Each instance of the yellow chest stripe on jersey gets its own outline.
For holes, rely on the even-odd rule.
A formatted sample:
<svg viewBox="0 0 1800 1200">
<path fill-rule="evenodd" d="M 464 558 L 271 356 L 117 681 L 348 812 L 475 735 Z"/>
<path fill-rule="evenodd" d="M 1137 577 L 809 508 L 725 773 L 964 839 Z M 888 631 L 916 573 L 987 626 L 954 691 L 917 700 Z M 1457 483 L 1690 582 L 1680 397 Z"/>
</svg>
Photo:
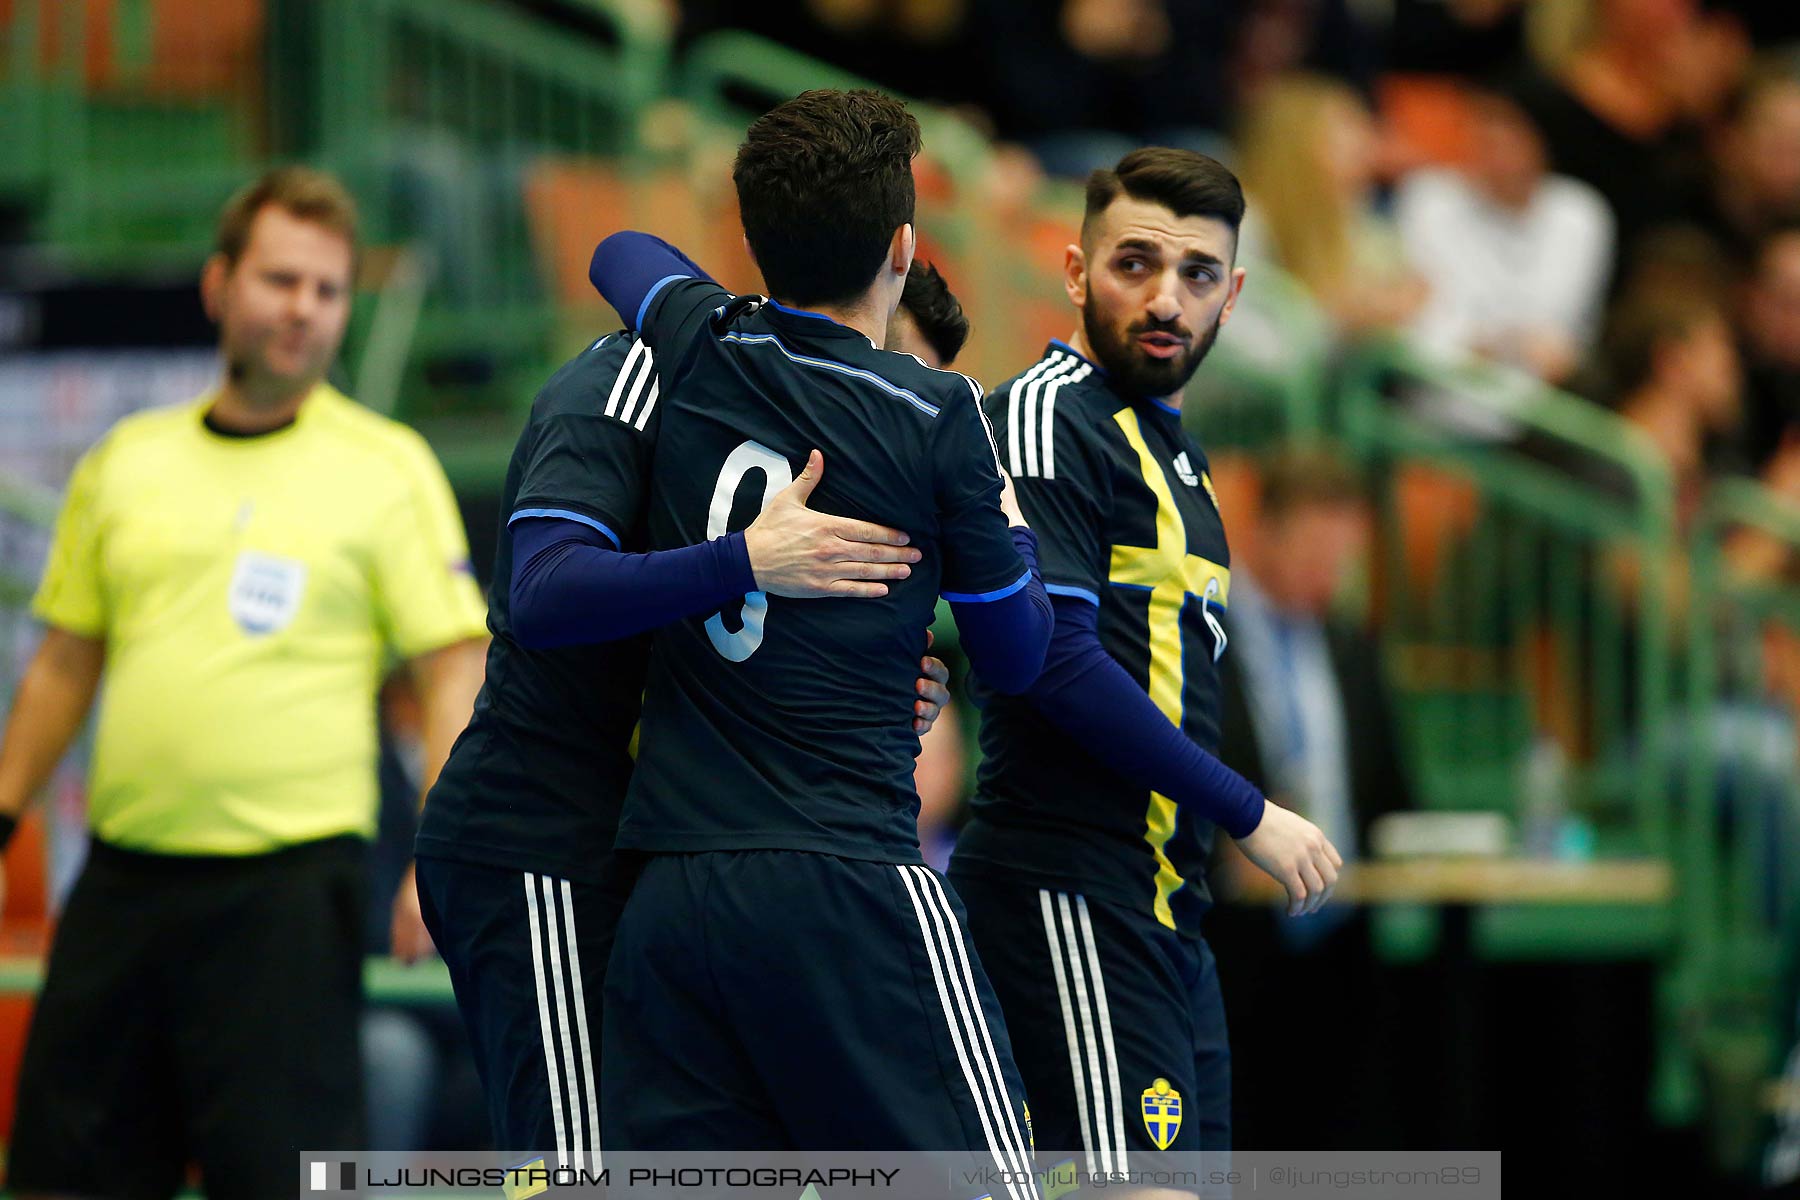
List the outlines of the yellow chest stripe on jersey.
<svg viewBox="0 0 1800 1200">
<path fill-rule="evenodd" d="M 1157 500 L 1155 547 L 1112 546 L 1109 574 L 1110 583 L 1151 589 L 1148 616 L 1149 648 L 1148 694 L 1163 715 L 1179 728 L 1183 720 L 1183 675 L 1180 615 L 1188 597 L 1227 603 L 1230 570 L 1199 556 L 1188 554 L 1186 529 L 1164 470 L 1147 445 L 1137 412 L 1129 407 L 1113 415 L 1139 459 L 1141 476 Z M 1160 793 L 1152 793 L 1146 820 L 1146 837 L 1157 864 L 1154 910 L 1157 919 L 1172 930 L 1175 926 L 1169 897 L 1184 883 L 1167 856 L 1166 847 L 1176 828 L 1176 803 Z"/>
</svg>

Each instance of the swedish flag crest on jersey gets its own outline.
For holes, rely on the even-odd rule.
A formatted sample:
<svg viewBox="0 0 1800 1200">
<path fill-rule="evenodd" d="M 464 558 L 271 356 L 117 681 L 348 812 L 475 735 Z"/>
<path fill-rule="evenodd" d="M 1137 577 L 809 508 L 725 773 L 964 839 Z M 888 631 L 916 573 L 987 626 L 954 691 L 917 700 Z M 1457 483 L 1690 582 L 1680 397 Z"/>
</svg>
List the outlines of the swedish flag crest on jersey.
<svg viewBox="0 0 1800 1200">
<path fill-rule="evenodd" d="M 503 1187 L 505 1200 L 527 1200 L 548 1190 L 550 1182 L 544 1157 L 538 1157 L 508 1169 Z"/>
<path fill-rule="evenodd" d="M 1159 1150 L 1166 1150 L 1174 1142 L 1181 1124 L 1181 1096 L 1165 1078 L 1157 1078 L 1151 1087 L 1142 1092 L 1143 1119 L 1150 1137 Z"/>
</svg>

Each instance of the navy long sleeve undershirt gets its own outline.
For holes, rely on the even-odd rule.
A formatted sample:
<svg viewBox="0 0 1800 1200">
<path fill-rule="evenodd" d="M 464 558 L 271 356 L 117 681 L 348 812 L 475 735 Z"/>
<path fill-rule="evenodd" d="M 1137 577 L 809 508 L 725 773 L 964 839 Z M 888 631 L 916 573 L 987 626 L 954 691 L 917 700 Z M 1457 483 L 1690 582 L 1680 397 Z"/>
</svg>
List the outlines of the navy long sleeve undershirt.
<svg viewBox="0 0 1800 1200">
<path fill-rule="evenodd" d="M 589 280 L 603 298 L 636 330 L 641 328 L 648 302 L 661 285 L 673 279 L 690 277 L 711 280 L 711 276 L 674 246 L 652 235 L 635 231 L 622 231 L 609 236 L 596 247 L 590 263 Z"/>
<path fill-rule="evenodd" d="M 513 571 L 509 590 L 513 637 L 524 647 L 536 649 L 611 641 L 660 627 L 676 620 L 716 609 L 756 589 L 743 532 L 735 533 L 694 546 L 649 553 L 620 553 L 596 530 L 574 520 L 530 516 L 512 521 Z"/>
<path fill-rule="evenodd" d="M 1002 693 L 1014 694 L 1026 691 L 1039 676 L 1045 664 L 1046 648 L 1052 636 L 1054 612 L 1038 571 L 1036 535 L 1029 529 L 1014 526 L 1011 530 L 1013 544 L 1028 567 L 1020 586 L 1002 597 L 977 601 L 948 597 L 963 650 L 985 686 Z"/>
<path fill-rule="evenodd" d="M 690 547 L 640 554 L 616 552 L 600 532 L 573 520 L 531 517 L 512 522 L 513 568 L 510 594 L 512 635 L 530 650 L 617 640 L 721 607 L 757 589 L 742 532 Z M 1019 692 L 1030 686 L 1041 670 L 1053 612 L 1035 568 L 1035 542 L 1027 530 L 1014 530 L 1014 540 L 1028 564 L 1028 579 L 1013 593 L 990 602 L 951 604 L 971 663 L 995 691 Z"/>
<path fill-rule="evenodd" d="M 1051 597 L 1056 623 L 1043 671 L 1028 694 L 1037 710 L 1107 766 L 1134 783 L 1161 794 L 1211 820 L 1237 839 L 1252 833 L 1261 821 L 1265 802 L 1257 788 L 1192 741 L 1159 710 L 1142 687 L 1103 649 L 1098 636 L 1098 608 L 1084 599 L 1059 595 Z"/>
</svg>

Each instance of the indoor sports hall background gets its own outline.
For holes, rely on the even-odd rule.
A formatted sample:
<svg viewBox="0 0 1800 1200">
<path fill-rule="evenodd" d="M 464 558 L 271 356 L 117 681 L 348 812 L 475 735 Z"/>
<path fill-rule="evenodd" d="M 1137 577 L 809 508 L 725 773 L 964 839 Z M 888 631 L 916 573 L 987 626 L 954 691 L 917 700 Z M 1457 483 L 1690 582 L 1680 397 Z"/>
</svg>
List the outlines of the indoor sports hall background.
<svg viewBox="0 0 1800 1200">
<path fill-rule="evenodd" d="M 1198 147 L 1234 166 L 1249 194 L 1244 304 L 1189 390 L 1184 420 L 1209 454 L 1235 561 L 1273 577 L 1284 554 L 1324 565 L 1311 612 L 1367 668 L 1307 684 L 1341 688 L 1353 750 L 1390 749 L 1381 772 L 1346 768 L 1348 878 L 1327 916 L 1289 925 L 1250 879 L 1211 916 L 1233 1026 L 1241 1144 L 1254 1148 L 1501 1149 L 1548 1193 L 1656 1182 L 1705 1195 L 1753 1194 L 1800 1179 L 1800 221 L 1800 6 L 1718 0 L 657 0 L 0 0 L 0 696 L 8 693 L 38 634 L 26 608 L 74 460 L 123 413 L 202 392 L 218 369 L 195 283 L 223 199 L 267 164 L 305 160 L 341 174 L 363 207 L 367 247 L 339 382 L 354 398 L 420 428 L 451 474 L 484 583 L 507 456 L 536 388 L 565 356 L 618 324 L 586 281 L 594 242 L 627 226 L 668 237 L 737 291 L 760 288 L 737 227 L 728 162 L 748 120 L 801 89 L 869 82 L 918 101 L 921 254 L 942 269 L 974 325 L 959 368 L 990 383 L 1014 374 L 1072 325 L 1060 278 L 1087 171 L 1145 142 Z M 484 1114 L 442 970 L 385 963 L 376 902 L 365 1030 L 375 1145 L 475 1147 Z M 82 852 L 82 763 L 75 755 L 8 854 L 0 947 L 0 1132 L 11 1122 L 14 1076 L 48 929 Z M 921 769 L 926 841 L 942 859 L 972 774 L 973 714 L 964 703 Z M 384 695 L 391 805 L 370 869 L 390 896 L 409 846 L 409 699 L 398 685 Z M 1353 479 L 1363 498 L 1328 498 L 1350 521 L 1275 530 L 1260 511 L 1265 480 L 1321 473 Z"/>
</svg>

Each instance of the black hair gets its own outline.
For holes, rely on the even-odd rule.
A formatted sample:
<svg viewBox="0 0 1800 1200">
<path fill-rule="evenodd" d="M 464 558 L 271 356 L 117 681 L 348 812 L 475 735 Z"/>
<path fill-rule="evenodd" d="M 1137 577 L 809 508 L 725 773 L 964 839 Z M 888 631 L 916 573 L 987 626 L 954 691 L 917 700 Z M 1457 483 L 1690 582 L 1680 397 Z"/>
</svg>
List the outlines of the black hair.
<svg viewBox="0 0 1800 1200">
<path fill-rule="evenodd" d="M 1219 161 L 1194 151 L 1165 147 L 1146 147 L 1129 152 L 1112 168 L 1094 170 L 1087 183 L 1083 232 L 1084 240 L 1093 221 L 1122 194 L 1140 200 L 1161 204 L 1179 217 L 1201 216 L 1219 219 L 1236 234 L 1245 212 L 1245 200 L 1238 178 Z"/>
<path fill-rule="evenodd" d="M 771 295 L 803 306 L 849 301 L 864 292 L 878 275 L 896 229 L 914 220 L 915 195 L 911 164 L 921 145 L 919 125 L 900 100 L 872 90 L 812 90 L 782 104 L 751 123 L 732 168 L 745 235 Z"/>
<path fill-rule="evenodd" d="M 967 341 L 970 326 L 961 304 L 936 267 L 915 258 L 906 280 L 900 303 L 926 341 L 938 355 L 945 367 L 952 363 Z"/>
</svg>

